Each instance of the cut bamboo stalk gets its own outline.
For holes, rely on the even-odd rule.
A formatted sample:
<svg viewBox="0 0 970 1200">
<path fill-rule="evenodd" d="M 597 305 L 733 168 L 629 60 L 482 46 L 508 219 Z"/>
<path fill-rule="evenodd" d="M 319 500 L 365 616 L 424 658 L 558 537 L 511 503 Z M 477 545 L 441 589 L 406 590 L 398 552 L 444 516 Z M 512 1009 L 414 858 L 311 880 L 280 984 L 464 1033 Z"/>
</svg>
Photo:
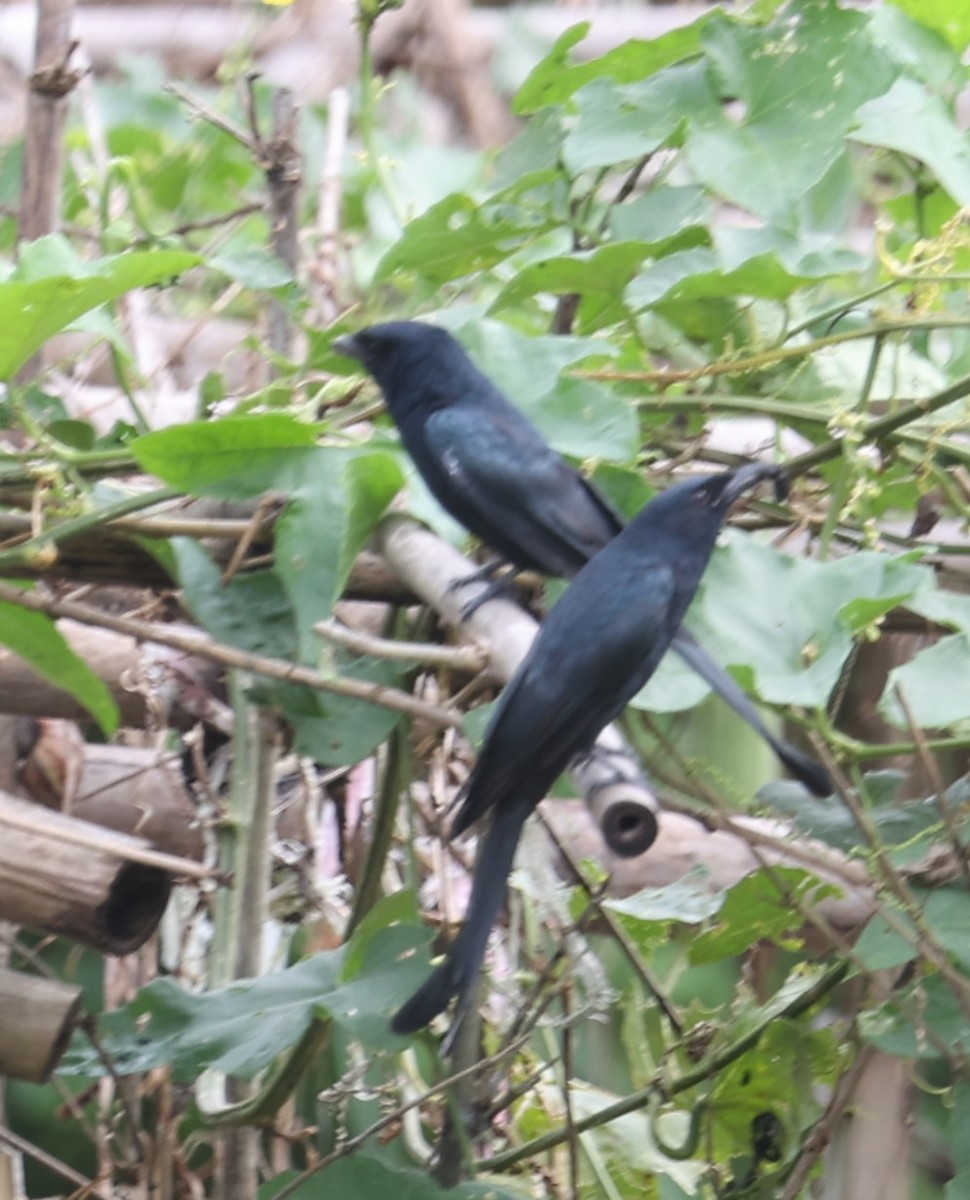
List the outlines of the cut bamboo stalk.
<svg viewBox="0 0 970 1200">
<path fill-rule="evenodd" d="M 0 1026 L 0 1075 L 38 1083 L 47 1081 L 64 1052 L 77 1021 L 82 999 L 82 988 L 38 976 L 28 975 L 0 968 L 0 1013 L 4 1014 Z"/>
<path fill-rule="evenodd" d="M 197 875 L 206 868 L 151 850 L 143 839 L 103 828 L 0 792 L 0 918 L 47 932 L 57 933 L 113 955 L 129 954 L 143 944 L 161 921 L 171 889 L 173 873 Z"/>
</svg>

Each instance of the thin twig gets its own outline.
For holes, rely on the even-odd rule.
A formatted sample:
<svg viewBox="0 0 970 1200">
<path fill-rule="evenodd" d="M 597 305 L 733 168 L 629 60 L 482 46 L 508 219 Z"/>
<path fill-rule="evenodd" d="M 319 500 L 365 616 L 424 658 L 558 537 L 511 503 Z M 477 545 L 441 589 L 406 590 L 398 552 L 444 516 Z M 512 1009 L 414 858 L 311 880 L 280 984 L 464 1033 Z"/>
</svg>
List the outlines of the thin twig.
<svg viewBox="0 0 970 1200">
<path fill-rule="evenodd" d="M 902 685 L 897 683 L 895 689 L 896 698 L 903 712 L 921 760 L 936 794 L 936 805 L 947 831 L 953 853 L 966 885 L 970 887 L 970 866 L 968 862 L 967 849 L 962 840 L 951 809 L 946 798 L 946 788 L 936 760 L 931 752 L 923 730 L 916 720 Z"/>
<path fill-rule="evenodd" d="M 561 1053 L 563 1082 L 562 1091 L 567 1139 L 569 1178 L 569 1192 L 570 1200 L 579 1200 L 579 1142 L 575 1124 L 575 1117 L 570 1086 L 573 1073 L 573 1031 L 570 1019 L 571 989 L 567 986 L 561 991 L 564 1021 L 561 1033 L 562 1049 Z"/>
<path fill-rule="evenodd" d="M 180 99 L 189 109 L 191 119 L 203 119 L 240 143 L 252 154 L 253 148 L 252 139 L 246 130 L 227 116 L 218 112 L 196 97 L 176 81 L 171 81 L 166 85 L 167 89 Z"/>
<path fill-rule="evenodd" d="M 868 844 L 884 880 L 901 905 L 915 928 L 915 935 L 900 922 L 891 908 L 885 905 L 881 912 L 888 924 L 916 949 L 920 955 L 944 976 L 965 1016 L 970 1017 L 970 984 L 953 966 L 945 950 L 941 947 L 924 919 L 921 908 L 907 883 L 891 861 L 877 830 L 869 815 L 830 754 L 821 738 L 814 736 L 813 742 L 829 772 L 837 793 L 850 812 Z"/>
<path fill-rule="evenodd" d="M 668 1099 L 713 1078 L 756 1046 L 766 1031 L 780 1019 L 792 1019 L 804 1013 L 841 983 L 850 965 L 843 961 L 829 968 L 805 991 L 791 1000 L 781 1011 L 774 1011 L 751 1030 L 701 1062 L 696 1068 L 672 1080 L 665 1079 L 666 1072 L 662 1071 L 646 1086 L 576 1122 L 575 1131 L 580 1134 L 603 1125 L 645 1106 L 658 1091 Z M 500 1153 L 476 1165 L 493 1171 L 499 1171 L 558 1146 L 566 1140 L 567 1132 L 563 1126 L 528 1142 Z"/>
<path fill-rule="evenodd" d="M 463 715 L 457 710 L 430 704 L 396 688 L 381 684 L 367 683 L 346 677 L 324 676 L 311 668 L 269 656 L 250 653 L 213 641 L 201 632 L 181 632 L 142 620 L 112 615 L 85 604 L 50 598 L 35 590 L 20 589 L 0 582 L 0 599 L 52 617 L 62 617 L 131 636 L 137 640 L 169 646 L 230 667 L 235 667 L 279 681 L 300 684 L 313 689 L 364 701 L 410 715 L 421 717 L 439 726 L 460 727 Z"/>
<path fill-rule="evenodd" d="M 481 1072 L 486 1072 L 520 1049 L 528 1039 L 527 1034 L 489 1058 L 478 1060 L 470 1066 L 452 1074 L 433 1085 L 420 1095 L 397 1107 L 357 1135 L 344 1142 L 336 1149 L 302 1172 L 281 1190 L 275 1193 L 274 1200 L 286 1200 L 318 1173 L 336 1161 L 354 1152 L 370 1139 L 389 1127 L 398 1124 L 403 1115 L 425 1103 L 434 1096 L 444 1093 L 454 1085 Z"/>
<path fill-rule="evenodd" d="M 313 627 L 315 633 L 355 654 L 393 661 L 415 662 L 432 667 L 444 667 L 456 670 L 478 673 L 486 668 L 488 661 L 486 652 L 473 645 L 443 645 L 439 644 L 395 641 L 349 628 L 334 618 L 329 618 L 316 623 Z"/>
<path fill-rule="evenodd" d="M 338 294 L 341 213 L 343 178 L 342 174 L 348 136 L 350 113 L 350 96 L 346 87 L 337 87 L 329 94 L 327 116 L 327 139 L 319 185 L 316 251 L 309 265 L 314 301 L 315 319 L 319 324 L 328 325 L 340 312 L 340 302 Z"/>
<path fill-rule="evenodd" d="M 578 881 L 597 917 L 604 922 L 611 936 L 620 947 L 635 973 L 646 989 L 654 998 L 679 1038 L 684 1034 L 683 1023 L 664 993 L 659 982 L 641 958 L 632 941 L 611 912 L 603 906 L 603 891 L 595 889 L 588 883 L 580 867 L 540 810 L 538 814 L 548 835 Z"/>
<path fill-rule="evenodd" d="M 86 1177 L 64 1162 L 4 1126 L 0 1126 L 0 1141 L 19 1153 L 28 1156 L 57 1175 L 70 1182 L 80 1189 L 84 1189 L 83 1194 L 93 1200 L 112 1200 L 111 1194 L 100 1190 L 98 1183 Z"/>
<path fill-rule="evenodd" d="M 270 523 L 270 516 L 279 508 L 279 499 L 275 495 L 267 494 L 260 498 L 253 513 L 235 546 L 221 577 L 222 586 L 227 586 L 237 574 L 251 547 L 257 538 L 266 530 Z"/>
<path fill-rule="evenodd" d="M 874 1046 L 868 1045 L 862 1048 L 853 1062 L 841 1076 L 823 1115 L 815 1124 L 803 1145 L 779 1200 L 798 1200 L 813 1168 L 828 1146 L 837 1125 L 841 1121 L 846 1108 L 853 1098 L 856 1087 L 866 1068 L 876 1052 Z"/>
</svg>

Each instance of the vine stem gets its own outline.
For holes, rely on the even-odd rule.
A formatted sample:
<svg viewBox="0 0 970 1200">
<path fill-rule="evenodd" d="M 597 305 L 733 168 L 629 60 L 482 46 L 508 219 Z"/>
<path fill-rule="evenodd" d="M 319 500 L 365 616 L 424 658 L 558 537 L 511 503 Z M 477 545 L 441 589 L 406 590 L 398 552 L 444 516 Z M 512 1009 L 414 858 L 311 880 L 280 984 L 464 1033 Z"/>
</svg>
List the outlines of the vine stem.
<svg viewBox="0 0 970 1200">
<path fill-rule="evenodd" d="M 849 961 L 841 961 L 828 969 L 808 988 L 779 1011 L 774 1011 L 746 1034 L 714 1054 L 694 1070 L 685 1073 L 673 1081 L 665 1082 L 658 1075 L 650 1084 L 574 1123 L 571 1131 L 578 1135 L 607 1123 L 647 1105 L 658 1092 L 668 1098 L 686 1091 L 711 1078 L 756 1046 L 770 1025 L 779 1019 L 791 1019 L 805 1012 L 842 982 L 850 967 Z M 523 1144 L 476 1163 L 477 1168 L 492 1171 L 503 1170 L 523 1160 L 542 1153 L 563 1143 L 571 1134 L 564 1126 Z"/>
<path fill-rule="evenodd" d="M 51 549 L 69 538 L 162 503 L 179 498 L 183 494 L 173 488 L 160 488 L 137 494 L 62 522 L 46 530 L 20 545 L 0 552 L 0 572 L 7 573 L 18 567 L 36 567 L 41 560 L 50 555 Z"/>
<path fill-rule="evenodd" d="M 400 229 L 406 224 L 406 215 L 392 185 L 386 161 L 376 143 L 374 104 L 376 89 L 371 41 L 373 26 L 381 9 L 371 15 L 367 15 L 361 10 L 358 16 L 361 40 L 360 91 L 360 104 L 358 116 L 358 127 L 365 154 L 373 170 L 378 183 L 388 202 Z"/>
<path fill-rule="evenodd" d="M 970 324 L 966 318 L 901 318 L 871 326 L 829 335 L 794 346 L 778 347 L 756 354 L 728 361 L 717 361 L 693 369 L 649 371 L 619 371 L 606 369 L 575 371 L 576 376 L 608 382 L 654 383 L 663 386 L 678 383 L 687 383 L 715 376 L 740 374 L 766 369 L 784 361 L 808 357 L 822 350 L 847 343 L 877 337 L 883 338 L 892 333 L 920 330 L 966 329 Z"/>
</svg>

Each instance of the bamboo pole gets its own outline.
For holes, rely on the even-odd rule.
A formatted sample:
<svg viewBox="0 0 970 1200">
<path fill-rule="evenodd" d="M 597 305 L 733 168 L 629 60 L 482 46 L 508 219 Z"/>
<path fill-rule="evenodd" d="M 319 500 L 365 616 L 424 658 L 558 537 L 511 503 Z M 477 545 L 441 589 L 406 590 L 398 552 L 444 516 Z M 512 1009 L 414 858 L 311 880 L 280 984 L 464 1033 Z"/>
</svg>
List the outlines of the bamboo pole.
<svg viewBox="0 0 970 1200">
<path fill-rule="evenodd" d="M 82 995 L 81 987 L 67 985 L 59 981 L 0 968 L 0 1069 L 0 1075 L 38 1083 L 46 1082 L 66 1049 L 80 1010 Z"/>
<path fill-rule="evenodd" d="M 114 955 L 130 954 L 145 942 L 160 922 L 172 887 L 172 872 L 182 871 L 181 860 L 152 851 L 143 839 L 103 828 L 0 792 L 0 919 L 61 935 Z M 194 874 L 205 869 L 186 861 L 185 874 Z"/>
</svg>

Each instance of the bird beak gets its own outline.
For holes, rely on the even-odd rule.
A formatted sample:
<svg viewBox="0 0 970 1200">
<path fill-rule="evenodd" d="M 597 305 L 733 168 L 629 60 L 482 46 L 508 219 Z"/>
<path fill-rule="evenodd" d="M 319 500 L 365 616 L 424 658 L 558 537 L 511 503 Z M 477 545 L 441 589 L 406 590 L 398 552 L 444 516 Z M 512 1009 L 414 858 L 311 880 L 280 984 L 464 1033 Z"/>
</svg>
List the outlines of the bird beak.
<svg viewBox="0 0 970 1200">
<path fill-rule="evenodd" d="M 774 484 L 776 500 L 783 500 L 787 497 L 789 489 L 788 480 L 783 468 L 772 464 L 752 463 L 736 469 L 726 482 L 721 498 L 726 508 L 753 486 L 766 479 L 771 479 Z"/>
<path fill-rule="evenodd" d="M 340 354 L 352 358 L 359 358 L 359 349 L 356 337 L 353 333 L 336 338 L 332 343 L 332 349 L 336 351 Z"/>
</svg>

